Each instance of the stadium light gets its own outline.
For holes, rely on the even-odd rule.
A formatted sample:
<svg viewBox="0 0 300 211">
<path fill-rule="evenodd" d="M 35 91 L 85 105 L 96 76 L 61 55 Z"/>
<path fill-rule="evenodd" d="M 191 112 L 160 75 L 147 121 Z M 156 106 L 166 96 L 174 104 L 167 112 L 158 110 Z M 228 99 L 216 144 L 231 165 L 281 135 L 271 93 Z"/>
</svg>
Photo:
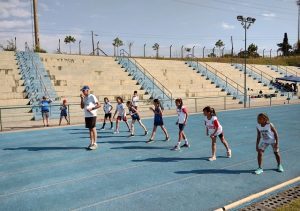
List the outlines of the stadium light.
<svg viewBox="0 0 300 211">
<path fill-rule="evenodd" d="M 247 17 L 247 18 L 240 15 L 238 17 L 237 15 L 237 20 L 240 22 L 243 27 L 245 31 L 245 40 L 244 57 L 244 108 L 246 108 L 247 100 L 247 73 L 246 69 L 247 59 L 247 29 L 249 29 L 252 24 L 256 21 L 256 19 L 251 17 Z"/>
</svg>

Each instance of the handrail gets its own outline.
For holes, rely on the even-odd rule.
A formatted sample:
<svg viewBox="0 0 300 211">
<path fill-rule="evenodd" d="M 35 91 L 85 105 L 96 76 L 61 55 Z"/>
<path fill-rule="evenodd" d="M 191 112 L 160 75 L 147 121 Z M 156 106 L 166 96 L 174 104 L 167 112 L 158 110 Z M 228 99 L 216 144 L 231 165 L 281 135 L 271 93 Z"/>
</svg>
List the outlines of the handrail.
<svg viewBox="0 0 300 211">
<path fill-rule="evenodd" d="M 159 90 L 160 89 L 163 93 L 165 89 L 168 92 L 169 96 L 166 94 L 172 101 L 173 98 L 172 97 L 173 95 L 171 91 L 167 88 L 159 81 L 144 67 L 135 59 L 131 57 L 130 58 L 131 59 L 135 62 L 136 67 L 138 65 L 143 70 L 145 77 L 146 75 L 146 73 L 151 76 L 151 78 L 154 83 L 155 80 L 156 84 L 158 84 L 164 89 L 162 89 L 158 86 Z M 120 55 L 123 56 L 126 54 L 129 59 L 129 54 L 128 52 L 127 52 L 123 49 L 120 50 Z"/>
<path fill-rule="evenodd" d="M 257 71 L 256 71 L 252 69 L 251 68 L 252 71 L 257 73 L 258 74 L 262 75 L 261 76 L 262 78 L 264 74 L 265 76 L 266 80 L 267 79 L 266 75 L 267 76 L 272 79 L 270 80 L 268 79 L 270 81 L 275 79 L 274 78 L 274 77 L 270 75 L 269 74 L 264 72 L 258 68 L 253 64 L 248 64 L 248 66 L 249 66 L 257 70 Z M 261 73 L 256 72 L 259 71 Z"/>
<path fill-rule="evenodd" d="M 222 75 L 224 78 L 225 76 L 225 82 L 232 86 L 233 88 L 237 87 L 238 91 L 239 91 L 243 94 L 245 93 L 238 89 L 240 86 L 242 89 L 245 88 L 231 79 L 229 78 L 225 75 L 216 69 L 205 62 L 203 62 L 206 66 L 206 70 L 207 70 L 214 75 L 219 76 L 216 74 Z M 189 58 L 192 58 L 196 60 L 197 65 L 198 67 L 199 63 L 198 58 L 192 55 L 190 55 Z M 210 70 L 207 68 L 207 66 L 211 68 L 211 69 L 215 71 L 215 73 L 214 73 Z M 234 83 L 236 85 L 234 85 L 229 82 L 228 81 L 228 80 Z M 219 78 L 223 79 L 221 77 Z"/>
<path fill-rule="evenodd" d="M 297 77 L 298 75 L 297 71 L 296 71 L 292 69 L 287 66 L 285 66 L 279 65 L 281 66 L 277 65 L 277 67 L 287 68 L 286 69 L 286 76 L 288 72 L 290 74 L 293 75 L 291 72 L 291 71 L 294 72 L 294 73 Z M 289 70 L 290 71 L 288 71 L 288 70 Z"/>
</svg>

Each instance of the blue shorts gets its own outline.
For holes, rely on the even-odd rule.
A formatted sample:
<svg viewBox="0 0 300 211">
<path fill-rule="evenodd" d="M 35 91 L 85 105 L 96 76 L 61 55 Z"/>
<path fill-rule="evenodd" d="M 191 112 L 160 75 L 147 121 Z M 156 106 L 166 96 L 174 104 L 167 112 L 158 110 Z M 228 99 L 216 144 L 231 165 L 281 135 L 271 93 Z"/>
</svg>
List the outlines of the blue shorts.
<svg viewBox="0 0 300 211">
<path fill-rule="evenodd" d="M 183 131 L 185 126 L 184 124 L 178 124 L 179 128 L 179 131 Z"/>
<path fill-rule="evenodd" d="M 134 120 L 140 121 L 140 118 L 138 114 L 135 114 L 131 116 L 133 121 Z"/>
</svg>

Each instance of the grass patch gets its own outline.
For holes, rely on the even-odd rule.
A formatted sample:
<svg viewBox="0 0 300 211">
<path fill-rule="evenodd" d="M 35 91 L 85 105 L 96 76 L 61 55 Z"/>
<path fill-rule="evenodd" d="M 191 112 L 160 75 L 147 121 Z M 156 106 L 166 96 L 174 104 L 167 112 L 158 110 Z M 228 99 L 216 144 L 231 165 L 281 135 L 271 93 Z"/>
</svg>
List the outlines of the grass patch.
<svg viewBox="0 0 300 211">
<path fill-rule="evenodd" d="M 289 204 L 284 206 L 277 209 L 275 210 L 278 211 L 299 211 L 300 209 L 300 199 L 296 199 L 298 200 L 295 200 Z"/>
</svg>

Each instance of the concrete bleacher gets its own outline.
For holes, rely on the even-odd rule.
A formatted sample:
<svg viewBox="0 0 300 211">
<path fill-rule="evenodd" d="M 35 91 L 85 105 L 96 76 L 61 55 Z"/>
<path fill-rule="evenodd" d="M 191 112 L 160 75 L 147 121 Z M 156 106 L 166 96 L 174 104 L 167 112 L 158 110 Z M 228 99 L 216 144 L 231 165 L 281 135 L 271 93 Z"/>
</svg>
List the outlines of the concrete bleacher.
<svg viewBox="0 0 300 211">
<path fill-rule="evenodd" d="M 13 121 L 32 120 L 32 114 L 30 108 L 6 109 L 5 108 L 13 106 L 18 107 L 27 105 L 28 101 L 24 92 L 24 86 L 22 86 L 24 82 L 21 78 L 18 68 L 17 62 L 15 56 L 15 52 L 9 51 L 0 52 L 0 82 L 1 86 L 0 95 L 1 119 L 3 122 L 8 120 Z"/>
<path fill-rule="evenodd" d="M 221 91 L 221 88 L 216 88 L 215 84 L 212 84 L 210 80 L 206 80 L 206 79 L 202 77 L 193 70 L 185 65 L 183 61 L 145 59 L 135 59 L 145 68 L 167 88 L 172 92 L 173 98 L 203 98 L 197 103 L 198 107 L 200 102 L 204 105 L 212 104 L 210 105 L 223 105 L 225 100 L 221 97 L 226 97 L 227 103 L 232 104 L 238 105 L 238 101 L 228 97 L 226 93 Z M 190 100 L 186 103 L 192 106 L 196 105 L 193 99 L 189 99 Z M 205 97 L 213 97 L 209 99 L 203 99 Z"/>
<path fill-rule="evenodd" d="M 54 86 L 55 91 L 61 99 L 67 99 L 68 103 L 80 103 L 79 93 L 83 85 L 89 85 L 91 89 L 91 93 L 95 94 L 102 104 L 104 97 L 108 97 L 111 101 L 115 100 L 117 96 L 122 96 L 126 100 L 131 99 L 134 90 L 139 90 L 141 86 L 136 85 L 136 81 L 132 80 L 127 73 L 122 70 L 113 57 L 68 55 L 56 54 L 39 54 L 46 70 L 49 74 Z M 145 95 L 143 90 L 138 91 L 140 100 L 149 99 L 149 95 Z M 70 112 L 77 113 L 78 116 L 82 116 L 82 112 L 78 105 L 78 109 L 74 106 Z"/>
</svg>

